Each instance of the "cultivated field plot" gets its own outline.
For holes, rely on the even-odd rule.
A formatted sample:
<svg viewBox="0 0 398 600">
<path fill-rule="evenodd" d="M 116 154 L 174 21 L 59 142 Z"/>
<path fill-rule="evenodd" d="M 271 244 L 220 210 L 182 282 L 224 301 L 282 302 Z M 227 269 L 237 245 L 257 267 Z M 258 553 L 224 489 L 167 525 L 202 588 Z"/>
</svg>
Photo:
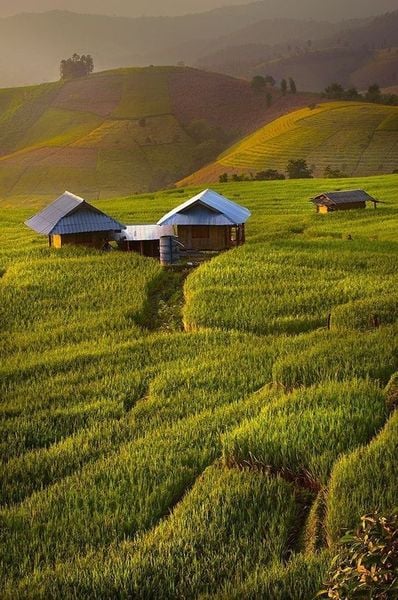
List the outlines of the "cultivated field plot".
<svg viewBox="0 0 398 600">
<path fill-rule="evenodd" d="M 142 192 L 167 186 L 203 165 L 234 141 L 290 110 L 307 105 L 313 99 L 312 95 L 299 93 L 293 97 L 282 97 L 279 91 L 273 90 L 273 105 L 267 106 L 265 95 L 255 93 L 248 81 L 182 67 L 147 67 L 115 70 L 94 74 L 90 77 L 29 87 L 0 90 L 0 199 L 7 198 L 25 200 L 58 193 L 60 189 L 72 189 L 76 193 L 90 198 L 109 197 Z M 196 121 L 203 132 L 195 136 L 189 128 Z"/>
<path fill-rule="evenodd" d="M 317 215 L 308 200 L 317 193 L 341 186 L 341 181 L 324 180 L 226 184 L 215 188 L 253 212 L 247 228 L 247 244 L 222 255 L 190 272 L 184 283 L 180 274 L 162 270 L 156 261 L 133 254 L 65 248 L 56 252 L 21 224 L 33 211 L 22 206 L 2 210 L 0 252 L 1 393 L 0 414 L 0 574 L 2 598 L 137 598 L 176 599 L 197 598 L 310 599 L 321 589 L 337 541 L 346 528 L 355 526 L 363 513 L 376 509 L 388 512 L 398 505 L 396 390 L 390 380 L 398 371 L 398 264 L 396 175 L 344 181 L 344 187 L 363 188 L 384 202 L 374 209 Z M 99 202 L 100 207 L 122 221 L 152 222 L 197 190 L 178 190 Z"/>
<path fill-rule="evenodd" d="M 321 104 L 314 104 L 283 116 L 268 124 L 234 145 L 219 156 L 215 162 L 183 180 L 182 185 L 197 185 L 204 181 L 217 181 L 220 173 L 254 173 L 267 169 L 277 169 L 284 174 L 289 160 L 304 158 L 313 169 L 315 176 L 322 177 L 326 167 L 337 168 L 347 176 L 361 176 L 393 173 L 398 167 L 398 108 L 357 102 L 328 102 Z"/>
</svg>

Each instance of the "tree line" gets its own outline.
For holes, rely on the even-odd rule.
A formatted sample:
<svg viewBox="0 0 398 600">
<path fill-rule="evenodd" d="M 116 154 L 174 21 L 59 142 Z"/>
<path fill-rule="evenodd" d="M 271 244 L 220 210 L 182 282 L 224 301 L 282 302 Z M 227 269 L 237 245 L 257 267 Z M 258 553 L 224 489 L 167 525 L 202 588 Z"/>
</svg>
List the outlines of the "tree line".
<svg viewBox="0 0 398 600">
<path fill-rule="evenodd" d="M 327 86 L 322 94 L 324 98 L 335 100 L 341 100 L 364 101 L 372 103 L 396 106 L 398 103 L 398 94 L 383 94 L 379 85 L 376 83 L 369 86 L 367 92 L 361 94 L 356 87 L 345 89 L 340 83 L 336 82 Z"/>
</svg>

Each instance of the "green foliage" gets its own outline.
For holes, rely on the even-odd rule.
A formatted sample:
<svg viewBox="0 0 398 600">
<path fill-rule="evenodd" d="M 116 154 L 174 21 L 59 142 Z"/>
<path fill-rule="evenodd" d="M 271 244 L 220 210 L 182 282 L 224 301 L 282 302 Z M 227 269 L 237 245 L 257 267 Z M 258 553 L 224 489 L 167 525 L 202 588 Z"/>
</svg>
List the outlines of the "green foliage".
<svg viewBox="0 0 398 600">
<path fill-rule="evenodd" d="M 258 181 L 267 180 L 269 181 L 274 180 L 283 180 L 285 179 L 285 175 L 281 173 L 274 169 L 268 169 L 264 171 L 257 172 L 254 178 Z"/>
<path fill-rule="evenodd" d="M 65 80 L 88 76 L 94 71 L 94 63 L 93 59 L 91 55 L 83 55 L 81 56 L 76 53 L 70 58 L 61 60 L 60 69 L 61 79 Z"/>
<path fill-rule="evenodd" d="M 313 171 L 308 165 L 305 159 L 291 159 L 288 163 L 286 168 L 288 175 L 290 179 L 305 179 L 312 178 Z"/>
<path fill-rule="evenodd" d="M 324 178 L 329 179 L 334 179 L 343 178 L 347 176 L 338 168 L 332 168 L 329 164 L 325 169 L 324 174 Z"/>
<path fill-rule="evenodd" d="M 327 590 L 317 595 L 320 597 L 341 600 L 348 598 L 376 598 L 388 600 L 398 596 L 398 517 L 397 512 L 390 516 L 382 516 L 378 513 L 365 515 L 361 519 L 361 526 L 354 532 L 347 532 L 340 542 L 340 552 L 334 559 Z"/>
</svg>

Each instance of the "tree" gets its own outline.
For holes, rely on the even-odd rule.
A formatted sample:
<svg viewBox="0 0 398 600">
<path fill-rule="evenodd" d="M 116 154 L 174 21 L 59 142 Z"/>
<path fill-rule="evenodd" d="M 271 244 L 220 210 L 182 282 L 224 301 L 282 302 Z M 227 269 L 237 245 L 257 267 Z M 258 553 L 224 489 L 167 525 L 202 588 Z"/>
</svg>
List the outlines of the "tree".
<svg viewBox="0 0 398 600">
<path fill-rule="evenodd" d="M 313 170 L 308 165 L 305 159 L 297 159 L 295 160 L 293 159 L 288 162 L 286 170 L 290 179 L 305 179 L 312 178 L 313 174 Z"/>
<path fill-rule="evenodd" d="M 295 82 L 290 76 L 289 81 L 289 85 L 290 93 L 295 94 L 297 93 L 297 87 Z"/>
<path fill-rule="evenodd" d="M 287 91 L 287 83 L 286 79 L 282 79 L 281 84 L 281 89 L 282 95 L 286 95 Z"/>
<path fill-rule="evenodd" d="M 268 180 L 283 180 L 285 179 L 285 175 L 273 169 L 266 169 L 268 170 L 261 171 L 256 173 L 254 179 L 258 181 Z"/>
<path fill-rule="evenodd" d="M 260 75 L 255 75 L 257 76 L 254 76 L 251 82 L 251 86 L 253 90 L 257 93 L 261 93 L 265 90 L 266 86 L 266 81 L 264 77 Z"/>
<path fill-rule="evenodd" d="M 344 94 L 344 98 L 348 100 L 354 100 L 361 99 L 361 96 L 358 91 L 357 88 L 353 87 L 351 88 L 349 88 Z"/>
<path fill-rule="evenodd" d="M 269 92 L 267 92 L 266 97 L 266 101 L 268 109 L 272 104 L 273 98 L 273 97 L 271 93 Z"/>
<path fill-rule="evenodd" d="M 342 85 L 336 82 L 325 88 L 323 95 L 327 98 L 330 99 L 342 99 L 344 94 L 344 89 Z"/>
<path fill-rule="evenodd" d="M 264 79 L 265 79 L 266 84 L 272 86 L 270 87 L 274 87 L 276 83 L 276 82 L 273 76 L 271 75 L 266 75 Z"/>
<path fill-rule="evenodd" d="M 229 179 L 228 173 L 225 172 L 219 176 L 219 182 L 222 183 L 227 183 Z"/>
<path fill-rule="evenodd" d="M 329 164 L 325 169 L 324 173 L 324 177 L 327 178 L 333 179 L 334 178 L 343 178 L 347 176 L 338 168 L 332 168 Z"/>
<path fill-rule="evenodd" d="M 93 59 L 91 55 L 83 55 L 81 56 L 75 52 L 70 59 L 63 59 L 60 64 L 60 71 L 61 79 L 65 80 L 77 78 L 87 76 L 94 71 L 94 63 Z"/>
<path fill-rule="evenodd" d="M 374 84 L 370 86 L 369 87 L 365 98 L 366 98 L 367 101 L 375 103 L 379 103 L 382 99 L 382 96 L 380 88 L 378 84 Z"/>
</svg>

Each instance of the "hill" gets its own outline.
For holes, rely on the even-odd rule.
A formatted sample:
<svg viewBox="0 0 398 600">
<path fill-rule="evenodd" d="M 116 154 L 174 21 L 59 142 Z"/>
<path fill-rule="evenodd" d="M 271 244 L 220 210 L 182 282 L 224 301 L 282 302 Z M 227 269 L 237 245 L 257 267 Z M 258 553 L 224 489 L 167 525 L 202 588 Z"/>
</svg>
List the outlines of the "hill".
<svg viewBox="0 0 398 600">
<path fill-rule="evenodd" d="M 264 50 L 250 66 L 254 67 L 267 59 L 283 56 L 300 46 L 305 48 L 308 40 L 321 44 L 321 40 L 356 29 L 369 22 L 364 17 L 374 13 L 362 6 L 360 11 L 354 11 L 360 19 L 345 21 L 351 13 L 347 10 L 338 12 L 334 2 L 333 9 L 342 21 L 337 21 L 322 5 L 321 10 L 305 10 L 301 3 L 298 11 L 292 1 L 289 11 L 287 6 L 276 1 L 273 11 L 269 2 L 257 2 L 239 6 L 229 6 L 206 12 L 172 17 L 132 18 L 76 13 L 56 10 L 43 13 L 23 14 L 0 19 L 0 87 L 47 82 L 56 79 L 60 61 L 75 52 L 93 55 L 98 71 L 119 67 L 176 64 L 183 61 L 187 64 L 225 72 L 234 67 L 227 63 L 234 55 L 235 61 L 239 66 L 240 48 L 245 45 L 260 44 Z M 229 74 L 249 75 L 250 68 L 243 72 Z M 382 34 L 382 28 L 378 27 L 379 39 Z M 391 2 L 386 0 L 386 6 Z"/>
<path fill-rule="evenodd" d="M 0 89 L 0 196 L 6 197 L 54 194 L 68 188 L 89 196 L 125 194 L 158 188 L 174 182 L 211 160 L 233 140 L 243 136 L 279 114 L 308 103 L 308 96 L 300 95 L 289 103 L 275 90 L 272 108 L 267 108 L 266 95 L 254 93 L 247 81 L 186 68 L 150 68 L 143 69 L 128 69 L 98 73 L 87 78 L 26 88 Z"/>
<path fill-rule="evenodd" d="M 346 87 L 355 86 L 364 89 L 376 82 L 385 87 L 396 85 L 398 81 L 398 10 L 375 18 L 358 21 L 345 21 L 337 24 L 302 22 L 290 32 L 288 23 L 277 25 L 275 31 L 284 26 L 286 35 L 279 35 L 279 44 L 272 35 L 268 36 L 270 21 L 259 22 L 250 25 L 235 35 L 226 37 L 223 46 L 212 50 L 198 60 L 196 65 L 236 76 L 250 77 L 256 74 L 270 74 L 277 80 L 293 76 L 300 89 L 320 91 L 336 80 Z"/>
<path fill-rule="evenodd" d="M 223 598 L 230 600 L 274 598 L 297 600 L 314 598 L 323 586 L 341 534 L 359 525 L 360 516 L 378 509 L 383 517 L 397 508 L 398 472 L 397 468 L 398 412 L 393 413 L 394 387 L 385 388 L 398 369 L 397 275 L 397 177 L 392 175 L 343 182 L 349 188 L 363 188 L 384 201 L 379 208 L 318 215 L 308 200 L 318 192 L 341 184 L 336 180 L 230 183 L 214 188 L 250 209 L 246 244 L 185 272 L 162 269 L 157 261 L 124 252 L 103 252 L 82 248 L 49 249 L 47 239 L 21 225 L 34 210 L 21 204 L 0 211 L 0 394 L 0 557 L 0 595 L 3 600 L 94 598 L 175 599 Z M 197 188 L 100 201 L 95 205 L 122 222 L 154 222 L 173 207 L 197 193 Z"/>
<path fill-rule="evenodd" d="M 219 156 L 217 160 L 181 182 L 181 185 L 206 183 L 216 181 L 221 173 L 253 173 L 266 169 L 276 169 L 284 173 L 289 159 L 305 158 L 314 168 L 314 176 L 322 176 L 326 167 L 337 168 L 347 175 L 365 175 L 391 173 L 398 168 L 398 108 L 357 102 L 328 102 L 319 105 L 298 110 L 282 117 L 267 125 L 230 148 Z"/>
</svg>

